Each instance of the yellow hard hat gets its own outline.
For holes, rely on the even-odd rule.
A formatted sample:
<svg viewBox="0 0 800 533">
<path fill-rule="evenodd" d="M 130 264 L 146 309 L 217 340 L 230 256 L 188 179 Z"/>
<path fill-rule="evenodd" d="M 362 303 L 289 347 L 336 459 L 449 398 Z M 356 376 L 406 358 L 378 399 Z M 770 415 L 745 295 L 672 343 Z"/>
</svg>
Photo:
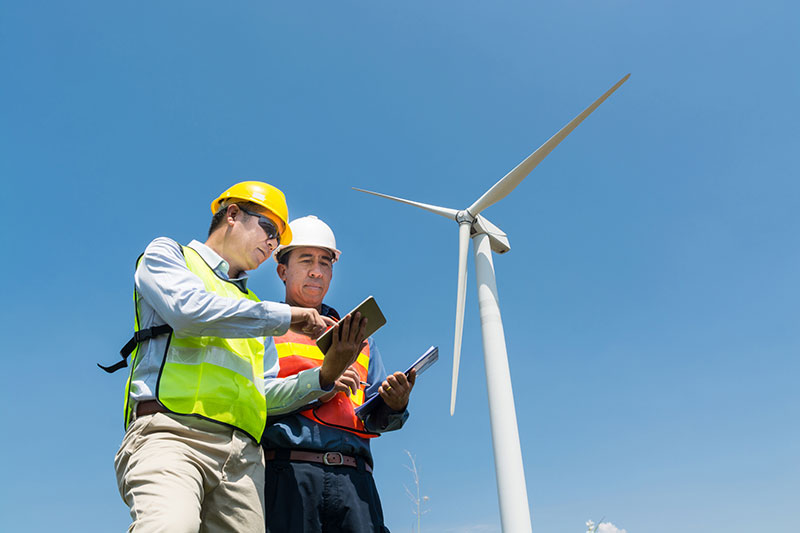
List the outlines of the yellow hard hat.
<svg viewBox="0 0 800 533">
<path fill-rule="evenodd" d="M 233 185 L 212 202 L 211 207 L 212 213 L 216 213 L 224 200 L 230 199 L 251 202 L 267 209 L 279 219 L 280 244 L 289 244 L 292 240 L 292 233 L 288 221 L 288 208 L 283 192 L 271 185 L 258 181 L 245 181 Z"/>
</svg>

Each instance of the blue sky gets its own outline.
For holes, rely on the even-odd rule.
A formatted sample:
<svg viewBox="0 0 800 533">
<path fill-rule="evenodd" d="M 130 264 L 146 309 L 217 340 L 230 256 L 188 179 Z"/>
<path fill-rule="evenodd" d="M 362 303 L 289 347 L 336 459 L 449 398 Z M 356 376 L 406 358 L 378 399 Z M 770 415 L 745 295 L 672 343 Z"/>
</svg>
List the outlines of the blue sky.
<svg viewBox="0 0 800 533">
<path fill-rule="evenodd" d="M 373 293 L 390 321 L 376 336 L 388 368 L 401 369 L 432 343 L 441 346 L 442 358 L 417 384 L 406 429 L 375 441 L 376 476 L 390 529 L 410 532 L 414 519 L 403 485 L 412 485 L 405 449 L 415 454 L 428 504 L 422 530 L 482 533 L 500 531 L 475 285 L 471 262 L 457 415 L 448 410 L 456 278 L 457 226 L 438 216 L 351 191 L 351 186 L 463 209 L 628 71 L 632 78 L 560 145 L 509 197 L 483 213 L 509 234 L 512 251 L 495 259 L 534 531 L 581 532 L 585 521 L 604 517 L 630 533 L 787 531 L 795 526 L 800 474 L 799 319 L 800 283 L 797 95 L 800 91 L 798 8 L 794 2 L 585 1 L 550 2 L 344 2 L 279 3 L 35 1 L 0 3 L 0 170 L 14 216 L 2 229 L 2 323 L 5 345 L 0 385 L 5 483 L 0 488 L 1 531 L 124 531 L 129 515 L 116 490 L 112 460 L 122 435 L 123 374 L 103 375 L 94 362 L 111 362 L 132 329 L 131 293 L 133 261 L 150 240 L 163 234 L 184 242 L 206 235 L 210 200 L 235 181 L 262 178 L 286 191 L 292 217 L 315 213 L 333 226 L 343 252 L 327 302 L 344 310 Z M 270 263 L 252 275 L 252 287 L 262 299 L 281 299 L 281 286 Z"/>
</svg>

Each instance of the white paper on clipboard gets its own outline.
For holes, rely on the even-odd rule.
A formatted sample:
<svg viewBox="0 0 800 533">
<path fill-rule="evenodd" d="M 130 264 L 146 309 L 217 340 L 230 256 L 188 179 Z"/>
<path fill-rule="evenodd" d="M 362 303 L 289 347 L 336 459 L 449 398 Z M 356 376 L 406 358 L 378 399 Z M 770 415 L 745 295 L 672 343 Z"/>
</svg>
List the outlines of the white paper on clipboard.
<svg viewBox="0 0 800 533">
<path fill-rule="evenodd" d="M 438 360 L 438 347 L 432 346 L 406 370 L 404 374 L 408 375 L 411 370 L 416 370 L 417 377 L 420 375 Z"/>
</svg>

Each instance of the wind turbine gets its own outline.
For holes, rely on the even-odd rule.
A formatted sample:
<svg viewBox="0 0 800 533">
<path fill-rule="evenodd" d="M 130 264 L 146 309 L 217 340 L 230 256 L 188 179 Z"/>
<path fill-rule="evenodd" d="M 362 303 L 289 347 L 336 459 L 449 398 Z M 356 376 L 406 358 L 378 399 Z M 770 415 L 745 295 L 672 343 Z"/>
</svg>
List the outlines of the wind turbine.
<svg viewBox="0 0 800 533">
<path fill-rule="evenodd" d="M 357 188 L 355 190 L 418 207 L 453 220 L 459 224 L 459 242 L 457 300 L 450 414 L 454 414 L 462 338 L 466 290 L 468 241 L 473 238 L 476 273 L 493 445 L 501 520 L 503 531 L 515 532 L 528 532 L 532 530 L 507 353 L 499 305 L 492 255 L 492 251 L 502 254 L 511 249 L 506 234 L 482 215 L 482 211 L 504 198 L 573 130 L 629 78 L 629 73 L 496 183 L 471 205 L 465 209 L 459 210 L 427 204 Z"/>
</svg>

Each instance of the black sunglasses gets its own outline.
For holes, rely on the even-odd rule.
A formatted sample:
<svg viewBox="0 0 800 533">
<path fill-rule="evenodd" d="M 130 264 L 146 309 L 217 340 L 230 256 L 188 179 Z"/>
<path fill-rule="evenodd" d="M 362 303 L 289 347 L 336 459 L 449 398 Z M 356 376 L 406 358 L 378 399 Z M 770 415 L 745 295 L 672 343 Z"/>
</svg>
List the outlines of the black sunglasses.
<svg viewBox="0 0 800 533">
<path fill-rule="evenodd" d="M 280 236 L 274 223 L 267 217 L 259 213 L 253 212 L 238 206 L 241 211 L 251 216 L 258 217 L 258 223 L 261 228 L 266 232 L 268 239 L 276 239 L 280 245 Z"/>
</svg>

